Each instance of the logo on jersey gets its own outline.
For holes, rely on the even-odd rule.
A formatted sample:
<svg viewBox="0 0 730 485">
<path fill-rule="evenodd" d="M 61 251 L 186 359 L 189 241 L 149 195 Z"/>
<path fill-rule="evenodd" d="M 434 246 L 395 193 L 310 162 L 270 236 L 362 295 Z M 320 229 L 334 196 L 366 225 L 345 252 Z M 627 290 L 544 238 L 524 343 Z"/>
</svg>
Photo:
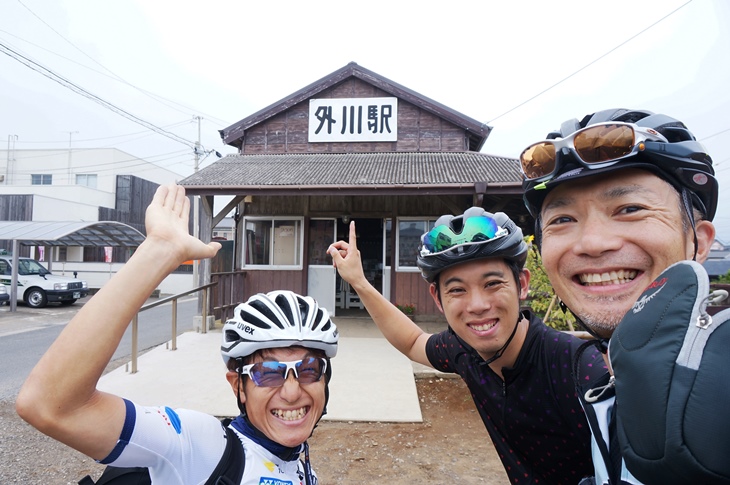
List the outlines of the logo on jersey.
<svg viewBox="0 0 730 485">
<path fill-rule="evenodd" d="M 157 412 L 163 419 L 168 425 L 173 427 L 177 434 L 181 434 L 181 422 L 179 416 L 172 408 L 168 407 L 164 407 L 164 411 L 158 408 Z"/>
<path fill-rule="evenodd" d="M 259 485 L 293 485 L 293 482 L 286 480 L 281 480 L 273 478 L 264 477 L 260 477 Z"/>
</svg>

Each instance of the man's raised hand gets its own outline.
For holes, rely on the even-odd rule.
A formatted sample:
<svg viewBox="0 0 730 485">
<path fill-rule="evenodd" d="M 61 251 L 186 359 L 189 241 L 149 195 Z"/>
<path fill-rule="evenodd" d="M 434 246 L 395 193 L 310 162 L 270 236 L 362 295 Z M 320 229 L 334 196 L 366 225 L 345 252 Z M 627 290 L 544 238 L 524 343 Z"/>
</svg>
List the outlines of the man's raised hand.
<svg viewBox="0 0 730 485">
<path fill-rule="evenodd" d="M 361 261 L 360 251 L 357 248 L 355 222 L 351 220 L 349 228 L 349 242 L 342 241 L 338 241 L 329 246 L 327 252 L 333 257 L 333 263 L 342 278 L 350 284 L 355 285 L 359 282 L 365 279 Z"/>
<path fill-rule="evenodd" d="M 167 245 L 180 262 L 195 259 L 203 259 L 213 257 L 221 247 L 219 243 L 213 242 L 206 244 L 189 234 L 188 228 L 190 205 L 190 201 L 185 195 L 184 187 L 174 184 L 159 186 L 146 212 L 145 220 L 147 235 L 147 239 Z"/>
</svg>

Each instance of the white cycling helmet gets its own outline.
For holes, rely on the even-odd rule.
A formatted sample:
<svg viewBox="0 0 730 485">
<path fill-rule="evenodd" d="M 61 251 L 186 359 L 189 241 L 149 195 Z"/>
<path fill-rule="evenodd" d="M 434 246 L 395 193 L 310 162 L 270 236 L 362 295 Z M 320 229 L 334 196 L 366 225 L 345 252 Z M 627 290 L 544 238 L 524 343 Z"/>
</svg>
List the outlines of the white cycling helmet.
<svg viewBox="0 0 730 485">
<path fill-rule="evenodd" d="M 328 359 L 334 357 L 337 351 L 338 333 L 336 326 L 331 320 L 326 309 L 320 307 L 313 298 L 299 295 L 290 291 L 273 291 L 266 294 L 256 294 L 235 308 L 233 317 L 226 322 L 223 329 L 223 339 L 221 350 L 224 361 L 246 357 L 261 349 L 299 346 L 323 351 Z"/>
</svg>

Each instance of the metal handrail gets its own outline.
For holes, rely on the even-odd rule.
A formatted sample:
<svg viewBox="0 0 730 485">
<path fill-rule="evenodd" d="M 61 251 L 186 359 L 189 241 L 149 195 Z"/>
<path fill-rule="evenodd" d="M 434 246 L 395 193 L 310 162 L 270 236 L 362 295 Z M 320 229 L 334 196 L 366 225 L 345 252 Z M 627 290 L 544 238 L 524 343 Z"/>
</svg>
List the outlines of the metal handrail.
<svg viewBox="0 0 730 485">
<path fill-rule="evenodd" d="M 132 374 L 137 372 L 138 351 L 138 319 L 139 313 L 163 304 L 172 301 L 172 345 L 170 350 L 177 350 L 176 342 L 177 338 L 177 300 L 182 297 L 201 291 L 203 292 L 202 319 L 202 333 L 207 333 L 207 316 L 209 303 L 208 298 L 209 293 L 208 289 L 219 284 L 214 282 L 194 288 L 185 292 L 179 293 L 145 305 L 141 307 L 132 320 L 132 349 L 131 372 Z"/>
</svg>

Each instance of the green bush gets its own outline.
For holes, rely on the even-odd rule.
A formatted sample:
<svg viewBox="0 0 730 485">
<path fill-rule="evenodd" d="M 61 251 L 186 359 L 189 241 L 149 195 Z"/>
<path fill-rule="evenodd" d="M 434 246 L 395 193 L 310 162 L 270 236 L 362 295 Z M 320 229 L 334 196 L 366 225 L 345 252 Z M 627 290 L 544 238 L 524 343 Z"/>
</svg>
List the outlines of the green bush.
<svg viewBox="0 0 730 485">
<path fill-rule="evenodd" d="M 529 306 L 535 314 L 543 318 L 546 325 L 559 330 L 575 330 L 574 326 L 575 320 L 574 316 L 568 311 L 564 312 L 559 304 L 559 301 L 548 278 L 543 266 L 541 258 L 536 246 L 532 244 L 533 236 L 527 236 L 525 239 L 529 246 L 526 267 L 531 272 L 530 289 L 527 300 L 525 304 Z"/>
<path fill-rule="evenodd" d="M 729 270 L 726 274 L 718 276 L 718 277 L 712 279 L 711 283 L 728 284 L 730 284 L 730 272 Z"/>
<path fill-rule="evenodd" d="M 410 304 L 396 304 L 396 307 L 405 314 L 408 315 L 414 315 L 415 313 L 415 305 L 408 303 Z"/>
</svg>

